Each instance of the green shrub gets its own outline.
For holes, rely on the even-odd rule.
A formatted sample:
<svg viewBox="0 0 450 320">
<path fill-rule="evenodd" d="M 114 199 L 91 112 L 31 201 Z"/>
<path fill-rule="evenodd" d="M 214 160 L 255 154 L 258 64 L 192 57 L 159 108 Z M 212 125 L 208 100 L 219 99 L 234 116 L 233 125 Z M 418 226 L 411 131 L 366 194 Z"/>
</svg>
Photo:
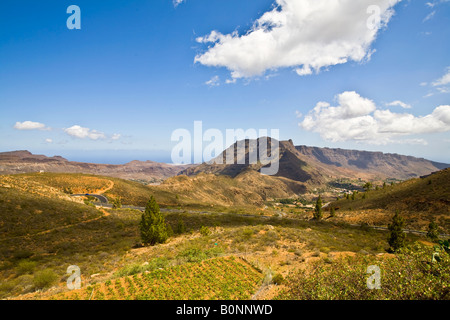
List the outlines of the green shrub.
<svg viewBox="0 0 450 320">
<path fill-rule="evenodd" d="M 431 221 L 428 227 L 427 237 L 431 240 L 434 241 L 437 241 L 439 238 L 439 228 L 435 221 Z"/>
<path fill-rule="evenodd" d="M 203 236 L 207 236 L 211 234 L 211 232 L 209 228 L 205 226 L 202 226 L 200 229 L 200 234 Z"/>
<path fill-rule="evenodd" d="M 33 281 L 34 287 L 37 289 L 44 289 L 49 287 L 57 280 L 58 276 L 50 269 L 46 269 L 35 273 Z"/>
<path fill-rule="evenodd" d="M 18 274 L 20 275 L 25 274 L 33 273 L 34 270 L 36 266 L 36 262 L 27 260 L 23 260 L 19 262 L 16 269 Z"/>
<path fill-rule="evenodd" d="M 400 249 L 394 257 L 379 257 L 368 255 L 357 255 L 353 257 L 340 258 L 328 263 L 323 260 L 313 262 L 308 270 L 298 270 L 286 279 L 286 288 L 278 294 L 277 299 L 298 300 L 437 300 L 450 299 L 450 254 L 441 254 L 440 262 L 431 262 L 434 248 L 418 243 Z M 367 272 L 367 268 L 372 265 L 379 266 L 381 273 L 381 288 L 377 290 L 371 290 L 367 288 L 367 282 L 371 274 Z"/>
<path fill-rule="evenodd" d="M 182 234 L 186 232 L 186 229 L 183 219 L 179 218 L 177 222 L 176 230 L 176 234 Z"/>
<path fill-rule="evenodd" d="M 272 277 L 272 282 L 277 285 L 280 285 L 284 283 L 284 277 L 280 274 L 279 273 Z"/>
</svg>

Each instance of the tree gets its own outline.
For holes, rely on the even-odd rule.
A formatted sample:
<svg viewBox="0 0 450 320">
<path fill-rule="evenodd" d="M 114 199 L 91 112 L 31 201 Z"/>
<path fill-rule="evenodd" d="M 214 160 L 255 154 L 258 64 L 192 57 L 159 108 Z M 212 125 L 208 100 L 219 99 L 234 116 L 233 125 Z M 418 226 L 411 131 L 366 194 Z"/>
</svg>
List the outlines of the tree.
<svg viewBox="0 0 450 320">
<path fill-rule="evenodd" d="M 392 219 L 392 224 L 391 222 L 388 226 L 389 231 L 390 229 L 390 235 L 388 241 L 390 248 L 392 252 L 396 252 L 399 249 L 404 246 L 404 244 L 406 236 L 402 229 L 404 225 L 404 221 L 403 217 L 401 217 L 398 210 L 396 210 L 396 212 Z"/>
<path fill-rule="evenodd" d="M 140 226 L 141 238 L 144 245 L 154 245 L 158 243 L 163 243 L 167 240 L 168 236 L 167 232 L 167 228 L 164 217 L 160 211 L 160 209 L 154 197 L 151 196 L 147 204 L 144 212 L 141 219 Z"/>
<path fill-rule="evenodd" d="M 427 237 L 431 239 L 433 241 L 437 241 L 439 238 L 439 228 L 436 222 L 435 221 L 431 221 L 428 227 Z"/>
<path fill-rule="evenodd" d="M 372 183 L 370 182 L 366 182 L 368 183 L 364 184 L 363 188 L 367 191 L 370 191 L 372 187 Z"/>
<path fill-rule="evenodd" d="M 114 199 L 112 208 L 115 209 L 120 209 L 122 207 L 121 200 L 120 198 L 115 198 L 117 199 Z"/>
<path fill-rule="evenodd" d="M 184 222 L 180 217 L 177 223 L 176 230 L 177 235 L 178 234 L 182 234 L 186 232 L 186 228 Z"/>
<path fill-rule="evenodd" d="M 335 217 L 335 208 L 333 207 L 331 207 L 330 212 L 330 217 Z"/>
<path fill-rule="evenodd" d="M 320 220 L 321 219 L 323 215 L 322 208 L 322 200 L 320 194 L 317 200 L 314 213 L 314 217 L 316 220 Z"/>
</svg>

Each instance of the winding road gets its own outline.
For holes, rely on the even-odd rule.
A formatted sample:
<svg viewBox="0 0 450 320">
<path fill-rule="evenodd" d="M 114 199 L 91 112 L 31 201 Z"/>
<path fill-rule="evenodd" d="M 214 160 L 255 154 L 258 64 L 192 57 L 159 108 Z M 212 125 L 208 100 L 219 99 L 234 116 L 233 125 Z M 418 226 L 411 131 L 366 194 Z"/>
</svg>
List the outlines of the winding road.
<svg viewBox="0 0 450 320">
<path fill-rule="evenodd" d="M 88 193 L 84 194 L 73 194 L 70 196 L 74 197 L 89 196 L 97 198 L 102 204 L 108 204 L 108 201 L 107 197 L 99 194 L 91 194 Z"/>
</svg>

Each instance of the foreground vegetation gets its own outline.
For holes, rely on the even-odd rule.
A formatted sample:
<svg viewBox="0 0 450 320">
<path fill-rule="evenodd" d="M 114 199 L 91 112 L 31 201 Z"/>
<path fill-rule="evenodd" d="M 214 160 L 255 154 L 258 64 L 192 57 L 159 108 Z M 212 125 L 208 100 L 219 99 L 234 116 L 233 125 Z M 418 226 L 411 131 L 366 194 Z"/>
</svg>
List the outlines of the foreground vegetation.
<svg viewBox="0 0 450 320">
<path fill-rule="evenodd" d="M 389 232 L 340 222 L 339 217 L 328 218 L 327 208 L 322 208 L 323 219 L 307 220 L 313 217 L 314 209 L 304 214 L 287 214 L 282 207 L 278 217 L 265 215 L 258 209 L 247 208 L 252 215 L 238 214 L 234 206 L 226 210 L 211 207 L 201 212 L 189 210 L 180 205 L 169 211 L 149 210 L 159 218 L 149 217 L 149 221 L 165 222 L 165 241 L 146 242 L 152 246 L 144 247 L 140 225 L 143 215 L 142 211 L 127 209 L 96 209 L 89 200 L 77 202 L 65 193 L 69 185 L 74 184 L 80 193 L 96 190 L 107 195 L 111 202 L 119 198 L 123 204 L 145 205 L 153 194 L 150 188 L 138 183 L 114 178 L 94 177 L 91 187 L 89 175 L 29 174 L 0 177 L 0 298 L 45 299 L 52 297 L 72 299 L 177 299 L 181 297 L 189 299 L 247 299 L 257 292 L 262 292 L 259 298 L 274 298 L 273 291 L 281 299 L 376 299 L 398 299 L 393 293 L 396 286 L 406 299 L 445 299 L 448 286 L 448 257 L 443 255 L 439 264 L 430 262 L 432 247 L 414 246 L 405 251 L 401 248 L 395 255 L 387 255 Z M 365 286 L 367 263 L 379 265 L 382 270 L 382 284 L 386 290 L 369 291 Z M 69 265 L 76 265 L 81 269 L 82 287 L 80 291 L 67 291 L 66 282 L 69 276 L 66 272 Z M 173 193 L 165 195 L 155 193 L 157 204 L 160 198 L 177 202 L 181 197 Z M 423 238 L 407 233 L 403 242 L 410 246 Z M 406 280 L 396 277 L 395 270 L 408 276 Z M 352 257 L 347 260 L 336 259 L 340 254 Z M 204 285 L 196 289 L 192 280 Z M 167 288 L 160 283 L 172 282 Z M 301 288 L 309 288 L 306 293 L 301 293 Z M 316 288 L 322 286 L 329 294 Z M 233 269 L 242 270 L 239 276 Z M 140 287 L 144 280 L 149 282 Z M 335 210 L 338 217 L 341 210 Z"/>
<path fill-rule="evenodd" d="M 206 260 L 200 262 L 171 267 L 166 269 L 161 269 L 150 272 L 137 274 L 90 286 L 84 289 L 74 291 L 57 295 L 51 298 L 59 300 L 77 300 L 81 299 L 88 300 L 193 300 L 231 299 L 236 300 L 249 299 L 257 288 L 262 276 L 261 272 L 257 270 L 242 260 L 231 257 Z"/>
<path fill-rule="evenodd" d="M 383 258 L 370 255 L 359 255 L 343 258 L 335 261 L 325 260 L 315 261 L 308 269 L 292 273 L 282 291 L 278 296 L 277 299 L 302 300 L 410 300 L 450 299 L 450 259 L 448 254 L 442 254 L 439 262 L 432 259 L 435 248 L 416 243 L 400 250 L 397 255 Z M 367 268 L 373 265 L 378 266 L 381 272 L 380 289 L 367 289 L 367 281 L 371 274 L 367 272 Z"/>
</svg>

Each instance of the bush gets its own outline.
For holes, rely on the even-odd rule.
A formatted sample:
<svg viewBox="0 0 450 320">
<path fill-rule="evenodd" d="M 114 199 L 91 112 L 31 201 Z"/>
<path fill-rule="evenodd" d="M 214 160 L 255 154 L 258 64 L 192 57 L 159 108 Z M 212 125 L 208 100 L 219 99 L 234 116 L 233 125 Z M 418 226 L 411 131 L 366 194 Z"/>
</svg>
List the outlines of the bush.
<svg viewBox="0 0 450 320">
<path fill-rule="evenodd" d="M 26 274 L 33 273 L 34 270 L 36 266 L 36 262 L 27 260 L 23 260 L 21 261 L 20 261 L 16 269 L 18 274 L 21 275 Z"/>
<path fill-rule="evenodd" d="M 35 289 L 42 289 L 50 287 L 56 280 L 59 277 L 50 269 L 46 269 L 35 273 L 34 277 L 33 282 Z"/>
<path fill-rule="evenodd" d="M 277 299 L 299 300 L 437 300 L 450 299 L 450 254 L 443 254 L 439 263 L 431 263 L 434 248 L 417 243 L 416 244 L 400 249 L 395 257 L 377 257 L 369 255 L 360 255 L 337 259 L 330 264 L 322 260 L 313 262 L 309 270 L 300 270 L 291 275 L 286 281 L 286 288 L 278 295 Z M 366 283 L 371 274 L 367 272 L 367 268 L 372 265 L 379 266 L 381 273 L 381 290 L 369 290 Z"/>
<path fill-rule="evenodd" d="M 437 241 L 439 238 L 439 228 L 435 221 L 433 221 L 429 223 L 428 229 L 427 236 L 430 240 L 435 241 Z"/>
<path fill-rule="evenodd" d="M 186 232 L 186 229 L 183 219 L 179 218 L 177 223 L 176 230 L 176 234 L 182 234 Z"/>
<path fill-rule="evenodd" d="M 284 277 L 280 274 L 279 273 L 274 276 L 273 275 L 272 281 L 274 284 L 279 285 L 283 284 L 285 280 L 284 281 Z"/>
<path fill-rule="evenodd" d="M 196 247 L 192 247 L 184 250 L 177 255 L 177 258 L 181 258 L 187 262 L 197 262 L 219 256 L 219 255 L 223 254 L 223 250 L 219 247 L 214 247 L 210 249 L 204 250 L 201 249 Z"/>
<path fill-rule="evenodd" d="M 200 234 L 204 236 L 207 236 L 211 234 L 211 232 L 209 228 L 205 226 L 202 226 L 200 229 Z"/>
</svg>

